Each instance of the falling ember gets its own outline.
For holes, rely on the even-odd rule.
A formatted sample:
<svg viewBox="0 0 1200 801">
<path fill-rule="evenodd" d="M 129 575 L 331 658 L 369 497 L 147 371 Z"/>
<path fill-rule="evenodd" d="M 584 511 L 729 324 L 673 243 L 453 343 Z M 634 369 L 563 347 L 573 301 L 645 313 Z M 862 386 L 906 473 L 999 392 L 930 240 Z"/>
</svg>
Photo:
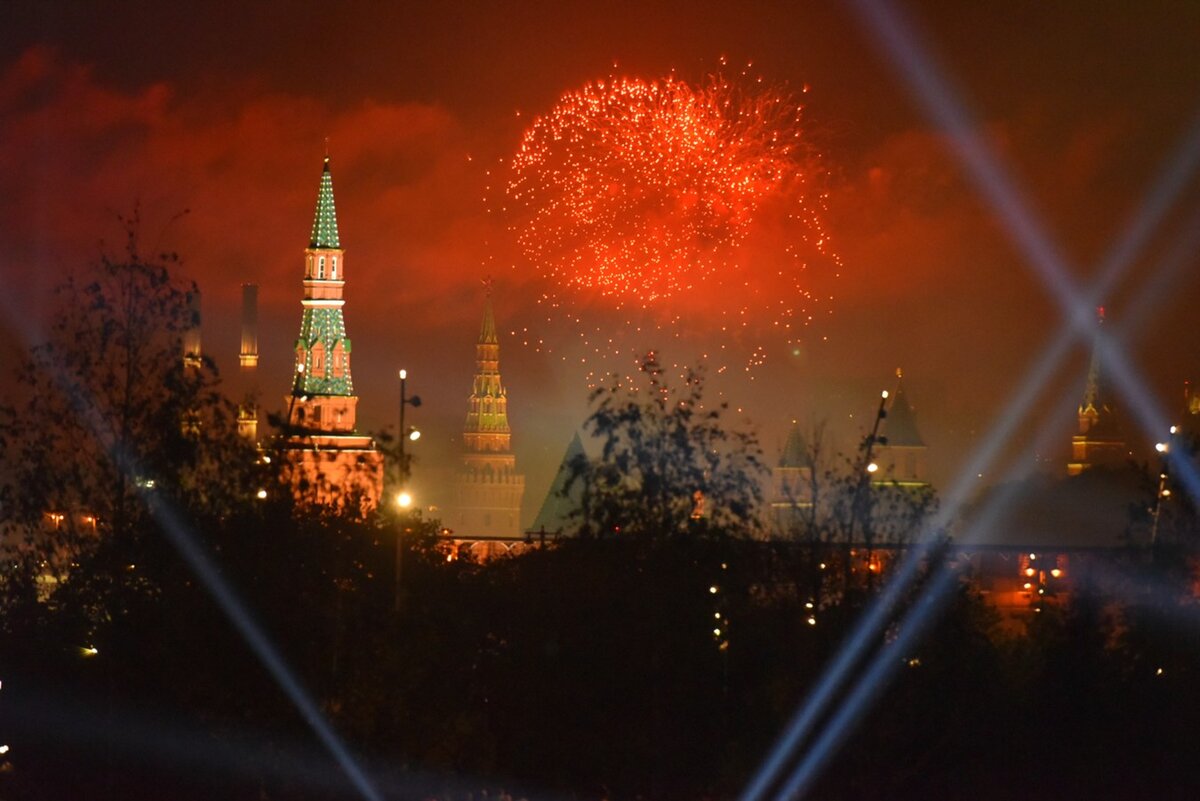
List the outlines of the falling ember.
<svg viewBox="0 0 1200 801">
<path fill-rule="evenodd" d="M 649 328 L 674 330 L 683 310 L 702 308 L 711 329 L 731 332 L 749 351 L 741 366 L 750 369 L 762 364 L 766 354 L 759 332 L 791 344 L 813 316 L 808 307 L 813 299 L 802 276 L 814 257 L 837 270 L 838 261 L 817 213 L 824 200 L 813 188 L 818 158 L 802 137 L 801 108 L 788 93 L 764 87 L 758 80 L 717 76 L 695 86 L 672 75 L 659 80 L 619 78 L 593 82 L 562 96 L 551 111 L 533 119 L 511 164 L 506 190 L 512 229 L 525 259 L 549 285 L 544 301 L 551 307 L 574 309 L 595 299 L 630 316 L 650 314 Z M 622 345 L 584 334 L 584 339 L 614 354 Z"/>
</svg>

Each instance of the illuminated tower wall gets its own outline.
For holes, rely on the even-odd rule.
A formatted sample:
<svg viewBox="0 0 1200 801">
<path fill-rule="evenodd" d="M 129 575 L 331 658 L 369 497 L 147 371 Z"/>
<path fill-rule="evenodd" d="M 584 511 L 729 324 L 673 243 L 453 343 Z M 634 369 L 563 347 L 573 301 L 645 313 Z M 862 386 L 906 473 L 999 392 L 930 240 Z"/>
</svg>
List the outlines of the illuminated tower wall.
<svg viewBox="0 0 1200 801">
<path fill-rule="evenodd" d="M 247 396 L 239 406 L 238 413 L 238 430 L 241 435 L 252 441 L 258 440 L 257 368 L 258 362 L 257 315 L 257 284 L 242 284 L 242 306 L 241 339 L 239 354 L 239 366 L 244 383 L 247 388 Z"/>
<path fill-rule="evenodd" d="M 455 481 L 455 506 L 448 522 L 458 538 L 523 538 L 520 522 L 525 477 L 516 472 L 515 456 L 511 449 L 511 432 L 507 416 L 507 396 L 499 371 L 499 344 L 489 291 L 476 352 L 476 370 L 464 428 L 464 450 Z"/>
<path fill-rule="evenodd" d="M 183 357 L 184 365 L 190 368 L 197 369 L 201 366 L 202 356 L 201 331 L 201 296 L 198 289 L 193 288 L 187 295 L 187 324 L 182 337 Z"/>
<path fill-rule="evenodd" d="M 351 339 L 347 336 L 343 313 L 346 274 L 344 253 L 339 240 L 329 159 L 326 157 L 320 183 L 316 210 L 309 246 L 305 249 L 301 327 L 294 349 L 295 358 L 291 392 L 285 399 L 290 432 L 286 443 L 291 463 L 298 468 L 294 476 L 298 494 L 309 500 L 326 503 L 357 496 L 369 507 L 377 504 L 382 491 L 382 458 L 370 437 L 355 434 L 357 397 L 353 393 L 351 373 Z"/>
</svg>

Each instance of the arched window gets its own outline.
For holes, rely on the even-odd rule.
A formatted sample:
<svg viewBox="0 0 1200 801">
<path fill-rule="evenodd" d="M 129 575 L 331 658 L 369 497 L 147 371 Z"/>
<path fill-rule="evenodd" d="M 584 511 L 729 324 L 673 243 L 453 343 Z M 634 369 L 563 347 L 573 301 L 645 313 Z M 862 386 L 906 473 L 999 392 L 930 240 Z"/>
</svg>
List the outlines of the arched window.
<svg viewBox="0 0 1200 801">
<path fill-rule="evenodd" d="M 318 262 L 318 279 L 325 279 L 325 256 L 320 256 Z"/>
</svg>

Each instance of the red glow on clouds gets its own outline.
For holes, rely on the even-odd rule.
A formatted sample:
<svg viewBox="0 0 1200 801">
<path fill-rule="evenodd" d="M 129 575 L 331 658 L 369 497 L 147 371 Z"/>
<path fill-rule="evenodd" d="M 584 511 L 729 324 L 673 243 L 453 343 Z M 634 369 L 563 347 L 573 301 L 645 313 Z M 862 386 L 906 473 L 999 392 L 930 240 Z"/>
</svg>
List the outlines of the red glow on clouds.
<svg viewBox="0 0 1200 801">
<path fill-rule="evenodd" d="M 467 142 L 457 122 L 437 106 L 364 102 L 345 109 L 333 109 L 304 96 L 256 93 L 249 87 L 228 89 L 220 95 L 183 97 L 161 82 L 125 95 L 100 85 L 87 68 L 64 62 L 47 48 L 29 50 L 0 78 L 0 106 L 7 122 L 0 134 L 0 165 L 9 188 L 0 200 L 0 225 L 16 259 L 39 268 L 24 275 L 27 291 L 39 294 L 66 272 L 96 259 L 102 238 L 118 244 L 122 238 L 116 216 L 140 207 L 145 248 L 177 250 L 184 256 L 185 270 L 208 293 L 233 307 L 240 282 L 257 281 L 267 307 L 296 303 L 300 253 L 307 242 L 325 138 L 329 138 L 340 217 L 353 283 L 349 293 L 410 304 L 418 314 L 483 259 L 459 228 L 477 213 L 465 188 L 475 176 L 466 158 Z"/>
</svg>

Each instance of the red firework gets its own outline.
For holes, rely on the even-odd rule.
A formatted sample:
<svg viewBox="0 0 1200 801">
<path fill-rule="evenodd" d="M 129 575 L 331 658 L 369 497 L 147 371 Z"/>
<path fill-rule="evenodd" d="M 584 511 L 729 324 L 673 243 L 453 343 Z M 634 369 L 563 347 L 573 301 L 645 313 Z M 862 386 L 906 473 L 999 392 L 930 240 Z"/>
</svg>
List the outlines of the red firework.
<svg viewBox="0 0 1200 801">
<path fill-rule="evenodd" d="M 529 128 L 513 161 L 507 193 L 523 215 L 514 227 L 522 251 L 545 276 L 565 287 L 593 289 L 622 305 L 631 301 L 644 306 L 687 290 L 736 265 L 733 258 L 766 202 L 783 197 L 793 201 L 787 216 L 810 221 L 803 198 L 811 155 L 801 138 L 801 107 L 785 93 L 746 86 L 718 76 L 697 87 L 671 76 L 657 81 L 623 78 L 594 82 L 564 95 L 548 114 L 538 117 Z"/>
</svg>

